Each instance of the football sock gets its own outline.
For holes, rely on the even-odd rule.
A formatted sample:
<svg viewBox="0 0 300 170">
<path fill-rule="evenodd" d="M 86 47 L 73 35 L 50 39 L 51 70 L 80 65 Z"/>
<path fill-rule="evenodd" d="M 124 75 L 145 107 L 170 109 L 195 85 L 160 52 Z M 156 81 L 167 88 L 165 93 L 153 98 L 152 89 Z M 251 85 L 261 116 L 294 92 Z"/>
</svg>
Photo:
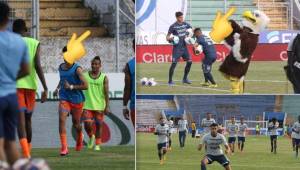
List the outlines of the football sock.
<svg viewBox="0 0 300 170">
<path fill-rule="evenodd" d="M 23 157 L 26 158 L 30 158 L 30 154 L 28 145 L 27 138 L 22 138 L 18 141 L 20 142 L 21 149 L 22 147 Z"/>
<path fill-rule="evenodd" d="M 242 142 L 241 147 L 241 151 L 243 151 L 244 147 L 244 142 Z"/>
<path fill-rule="evenodd" d="M 184 72 L 184 75 L 183 80 L 186 80 L 191 68 L 192 62 L 193 61 L 187 61 L 186 64 Z"/>
<path fill-rule="evenodd" d="M 202 161 L 201 164 L 201 170 L 206 170 L 206 166 Z"/>
<path fill-rule="evenodd" d="M 65 149 L 67 148 L 67 138 L 66 134 L 60 134 L 60 139 L 62 148 Z"/>
<path fill-rule="evenodd" d="M 102 141 L 101 138 L 96 138 L 96 143 L 95 141 L 96 145 L 101 145 Z"/>
<path fill-rule="evenodd" d="M 171 65 L 170 69 L 169 70 L 169 82 L 173 81 L 172 80 L 173 75 L 175 68 L 177 64 L 177 62 L 173 62 Z"/>
<path fill-rule="evenodd" d="M 159 150 L 158 157 L 159 155 L 159 160 L 163 159 L 162 158 L 162 155 L 160 151 Z"/>
</svg>

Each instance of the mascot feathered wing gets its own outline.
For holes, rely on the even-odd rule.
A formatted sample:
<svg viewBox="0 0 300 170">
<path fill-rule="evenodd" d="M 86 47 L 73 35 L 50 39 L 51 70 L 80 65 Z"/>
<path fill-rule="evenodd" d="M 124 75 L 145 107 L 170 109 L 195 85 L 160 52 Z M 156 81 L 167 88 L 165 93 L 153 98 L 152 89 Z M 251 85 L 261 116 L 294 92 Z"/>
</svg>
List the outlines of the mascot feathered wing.
<svg viewBox="0 0 300 170">
<path fill-rule="evenodd" d="M 244 77 L 248 70 L 252 55 L 255 50 L 259 40 L 259 33 L 266 28 L 270 20 L 262 11 L 256 10 L 252 13 L 251 11 L 245 11 L 243 14 L 242 27 L 233 20 L 227 21 L 231 24 L 232 31 L 229 36 L 225 36 L 224 43 L 230 50 L 229 54 L 221 65 L 219 69 L 227 79 L 230 80 L 231 85 L 231 89 L 234 94 L 242 94 L 244 91 Z M 223 39 L 218 37 L 214 38 L 214 34 L 211 34 L 212 38 L 218 40 Z M 214 28 L 213 32 L 217 28 Z"/>
</svg>

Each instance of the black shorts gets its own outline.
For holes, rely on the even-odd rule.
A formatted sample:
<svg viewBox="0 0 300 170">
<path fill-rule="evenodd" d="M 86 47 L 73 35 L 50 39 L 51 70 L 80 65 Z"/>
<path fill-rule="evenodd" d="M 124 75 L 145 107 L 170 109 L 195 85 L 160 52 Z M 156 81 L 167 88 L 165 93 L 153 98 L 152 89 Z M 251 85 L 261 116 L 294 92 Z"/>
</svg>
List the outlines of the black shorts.
<svg viewBox="0 0 300 170">
<path fill-rule="evenodd" d="M 235 143 L 236 139 L 236 137 L 228 137 L 228 143 L 230 144 Z"/>
<path fill-rule="evenodd" d="M 275 140 L 277 140 L 277 135 L 271 135 L 270 138 L 272 141 Z"/>
<path fill-rule="evenodd" d="M 218 156 L 210 155 L 206 155 L 206 157 L 208 160 L 209 161 L 208 164 L 212 164 L 215 160 L 216 161 L 220 164 L 225 167 L 226 166 L 230 164 L 230 162 L 228 158 L 224 155 L 216 155 Z"/>
<path fill-rule="evenodd" d="M 238 137 L 238 142 L 245 142 L 245 137 Z"/>
<path fill-rule="evenodd" d="M 16 137 L 16 130 L 18 117 L 19 111 L 18 106 L 18 102 L 17 95 L 15 94 L 11 94 L 4 97 L 0 97 L 0 138 L 4 138 L 5 140 L 14 141 Z"/>
<path fill-rule="evenodd" d="M 300 145 L 300 139 L 296 139 L 294 138 L 295 145 L 298 145 L 296 146 Z"/>
<path fill-rule="evenodd" d="M 167 142 L 163 143 L 161 143 L 157 144 L 157 149 L 159 150 L 168 148 L 167 147 Z"/>
</svg>

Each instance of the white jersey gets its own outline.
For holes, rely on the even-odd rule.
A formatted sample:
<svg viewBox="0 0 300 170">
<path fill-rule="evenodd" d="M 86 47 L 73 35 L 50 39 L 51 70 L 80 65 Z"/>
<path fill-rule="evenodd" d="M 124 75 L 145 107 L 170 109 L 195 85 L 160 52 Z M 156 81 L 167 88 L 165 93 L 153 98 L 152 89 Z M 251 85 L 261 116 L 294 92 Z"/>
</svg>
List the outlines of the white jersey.
<svg viewBox="0 0 300 170">
<path fill-rule="evenodd" d="M 204 129 L 204 133 L 209 133 L 210 131 L 210 125 L 217 122 L 212 118 L 208 120 L 209 119 L 205 118 L 203 119 L 202 120 L 201 125 Z"/>
<path fill-rule="evenodd" d="M 158 133 L 157 137 L 157 141 L 158 145 L 160 143 L 164 143 L 168 142 L 169 126 L 166 124 L 165 123 L 163 127 L 161 124 L 157 124 L 155 128 L 155 132 L 157 132 Z"/>
<path fill-rule="evenodd" d="M 238 124 L 238 137 L 245 137 L 246 136 L 246 132 L 248 127 L 246 123 L 240 124 L 242 123 Z"/>
<path fill-rule="evenodd" d="M 235 123 L 234 124 L 230 122 L 230 123 L 227 124 L 227 127 L 226 127 L 229 134 L 229 137 L 236 137 L 238 129 L 238 125 L 239 124 Z"/>
<path fill-rule="evenodd" d="M 169 128 L 173 128 L 174 123 L 172 122 L 174 121 L 170 120 L 168 122 L 167 120 L 167 125 L 168 123 Z"/>
<path fill-rule="evenodd" d="M 188 123 L 187 120 L 179 120 L 178 123 L 178 131 L 188 131 L 187 127 Z"/>
<path fill-rule="evenodd" d="M 293 138 L 298 139 L 300 139 L 300 123 L 299 122 L 295 122 L 292 128 L 293 128 L 294 132 L 295 130 Z"/>
<path fill-rule="evenodd" d="M 228 144 L 224 135 L 217 133 L 217 136 L 215 137 L 212 136 L 211 133 L 210 133 L 203 136 L 200 142 L 200 144 L 205 145 L 206 150 L 206 154 L 208 155 L 212 155 L 216 156 L 218 155 L 222 155 L 224 154 L 221 146 L 222 144 L 224 145 L 228 145 Z"/>
<path fill-rule="evenodd" d="M 272 122 L 271 121 L 268 125 L 270 135 L 278 135 L 277 131 L 279 126 L 279 124 L 277 121 L 275 124 Z"/>
</svg>

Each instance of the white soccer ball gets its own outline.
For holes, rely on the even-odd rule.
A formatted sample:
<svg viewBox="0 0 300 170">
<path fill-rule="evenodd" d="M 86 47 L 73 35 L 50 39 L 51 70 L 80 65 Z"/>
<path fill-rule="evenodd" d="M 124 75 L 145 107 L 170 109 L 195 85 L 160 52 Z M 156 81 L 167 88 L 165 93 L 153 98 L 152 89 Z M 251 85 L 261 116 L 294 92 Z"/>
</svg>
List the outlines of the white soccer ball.
<svg viewBox="0 0 300 170">
<path fill-rule="evenodd" d="M 9 165 L 7 162 L 1 161 L 0 162 L 0 170 L 10 170 Z"/>
<path fill-rule="evenodd" d="M 145 77 L 143 77 L 140 81 L 141 85 L 145 86 L 146 84 L 147 86 L 148 81 L 149 80 Z"/>
<path fill-rule="evenodd" d="M 157 84 L 154 79 L 155 78 L 151 78 L 148 80 L 148 84 L 146 85 L 151 86 L 156 86 Z"/>
<path fill-rule="evenodd" d="M 12 170 L 50 170 L 50 168 L 46 161 L 43 159 L 20 159 L 13 165 Z"/>
<path fill-rule="evenodd" d="M 193 30 L 194 29 L 190 28 L 186 30 L 187 34 L 188 37 L 192 37 L 193 35 Z"/>
<path fill-rule="evenodd" d="M 194 47 L 194 51 L 195 55 L 199 55 L 203 52 L 203 48 L 202 45 L 198 45 L 197 47 Z"/>
<path fill-rule="evenodd" d="M 175 45 L 179 43 L 179 37 L 175 35 L 171 34 L 170 38 L 173 38 L 173 41 L 169 42 L 174 45 Z"/>
</svg>

